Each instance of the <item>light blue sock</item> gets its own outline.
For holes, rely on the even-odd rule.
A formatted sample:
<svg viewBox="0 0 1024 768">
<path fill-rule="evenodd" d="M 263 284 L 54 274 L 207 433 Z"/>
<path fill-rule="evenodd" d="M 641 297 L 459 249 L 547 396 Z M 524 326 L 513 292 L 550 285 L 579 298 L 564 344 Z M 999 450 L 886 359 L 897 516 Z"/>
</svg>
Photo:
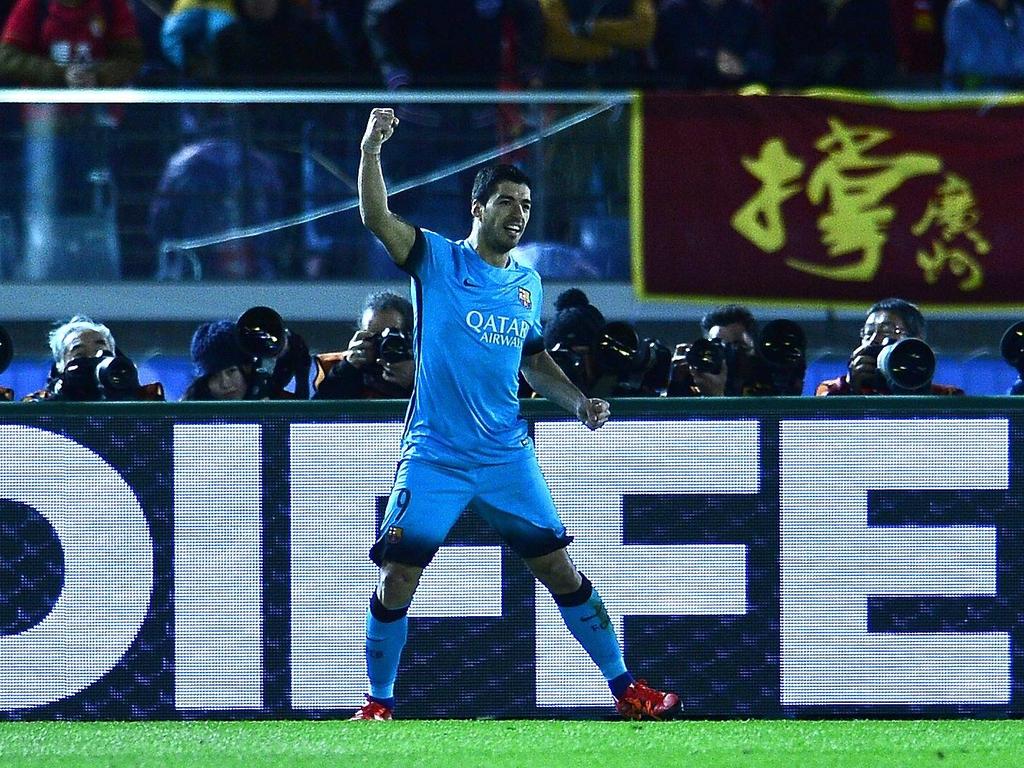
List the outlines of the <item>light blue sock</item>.
<svg viewBox="0 0 1024 768">
<path fill-rule="evenodd" d="M 407 639 L 408 629 L 407 607 L 399 609 L 386 609 L 374 593 L 366 619 L 366 661 L 371 697 L 393 708 L 395 683 L 401 654 Z"/>
<path fill-rule="evenodd" d="M 601 598 L 584 575 L 583 582 L 576 592 L 565 595 L 553 595 L 562 617 L 570 631 L 599 668 L 606 680 L 610 681 L 627 673 L 623 655 L 611 621 Z"/>
</svg>

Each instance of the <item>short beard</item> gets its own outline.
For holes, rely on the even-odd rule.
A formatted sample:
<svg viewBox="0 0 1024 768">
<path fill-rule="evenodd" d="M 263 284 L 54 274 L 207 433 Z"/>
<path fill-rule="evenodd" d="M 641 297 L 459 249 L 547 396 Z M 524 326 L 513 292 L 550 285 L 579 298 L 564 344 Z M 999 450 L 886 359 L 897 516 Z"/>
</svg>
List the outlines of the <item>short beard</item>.
<svg viewBox="0 0 1024 768">
<path fill-rule="evenodd" d="M 496 230 L 490 233 L 486 230 L 482 230 L 481 234 L 485 241 L 486 246 L 491 250 L 497 253 L 502 253 L 506 254 L 516 246 L 516 243 L 506 246 L 504 242 L 499 242 L 500 234 L 500 230 Z"/>
</svg>

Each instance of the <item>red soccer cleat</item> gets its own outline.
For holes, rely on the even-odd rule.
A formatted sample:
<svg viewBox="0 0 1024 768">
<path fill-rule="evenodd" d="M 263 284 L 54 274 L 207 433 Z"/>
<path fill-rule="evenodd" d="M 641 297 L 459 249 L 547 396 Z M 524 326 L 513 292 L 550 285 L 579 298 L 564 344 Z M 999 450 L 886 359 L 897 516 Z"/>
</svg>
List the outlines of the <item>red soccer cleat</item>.
<svg viewBox="0 0 1024 768">
<path fill-rule="evenodd" d="M 617 700 L 616 707 L 617 712 L 624 718 L 634 720 L 642 720 L 647 719 L 660 720 L 665 718 L 681 708 L 680 698 L 676 693 L 658 691 L 650 687 L 642 680 L 635 680 L 627 689 L 621 698 Z"/>
<path fill-rule="evenodd" d="M 392 710 L 384 705 L 367 697 L 367 702 L 348 720 L 353 721 L 388 721 L 392 720 Z"/>
</svg>

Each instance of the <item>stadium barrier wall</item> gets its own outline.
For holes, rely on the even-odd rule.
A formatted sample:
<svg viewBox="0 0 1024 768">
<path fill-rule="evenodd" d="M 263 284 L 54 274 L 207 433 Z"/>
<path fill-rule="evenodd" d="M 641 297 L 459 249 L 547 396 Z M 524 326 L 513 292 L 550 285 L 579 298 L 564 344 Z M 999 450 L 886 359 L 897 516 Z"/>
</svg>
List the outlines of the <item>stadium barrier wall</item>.
<svg viewBox="0 0 1024 768">
<path fill-rule="evenodd" d="M 1024 403 L 1014 398 L 887 398 L 818 400 L 781 398 L 708 401 L 618 400 L 608 427 L 592 434 L 545 403 L 524 404 L 541 465 L 574 542 L 569 553 L 600 589 L 633 672 L 680 694 L 691 717 L 1014 716 L 1024 704 L 1021 604 L 1024 576 Z M 361 703 L 364 686 L 363 624 L 376 570 L 367 558 L 398 457 L 402 403 L 7 404 L 0 422 L 0 719 L 341 718 Z M 422 580 L 396 692 L 402 717 L 600 717 L 612 714 L 607 688 L 562 624 L 552 600 L 483 523 L 465 514 Z"/>
</svg>

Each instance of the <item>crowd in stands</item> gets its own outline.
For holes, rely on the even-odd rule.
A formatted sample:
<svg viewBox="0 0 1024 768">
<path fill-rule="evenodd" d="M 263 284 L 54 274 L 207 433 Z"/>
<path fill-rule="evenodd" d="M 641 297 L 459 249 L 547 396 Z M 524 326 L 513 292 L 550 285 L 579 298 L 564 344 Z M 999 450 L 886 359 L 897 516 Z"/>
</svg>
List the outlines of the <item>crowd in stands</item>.
<svg viewBox="0 0 1024 768">
<path fill-rule="evenodd" d="M 911 86 L 965 88 L 1020 86 L 1024 81 L 1024 5 L 1018 0 L 541 0 L 0 0 L 6 21 L 0 40 L 0 78 L 9 83 L 42 86 L 192 85 L 199 86 L 302 86 L 489 89 L 627 87 L 705 90 L 760 85 L 784 89 L 823 86 L 876 89 Z"/>
</svg>

